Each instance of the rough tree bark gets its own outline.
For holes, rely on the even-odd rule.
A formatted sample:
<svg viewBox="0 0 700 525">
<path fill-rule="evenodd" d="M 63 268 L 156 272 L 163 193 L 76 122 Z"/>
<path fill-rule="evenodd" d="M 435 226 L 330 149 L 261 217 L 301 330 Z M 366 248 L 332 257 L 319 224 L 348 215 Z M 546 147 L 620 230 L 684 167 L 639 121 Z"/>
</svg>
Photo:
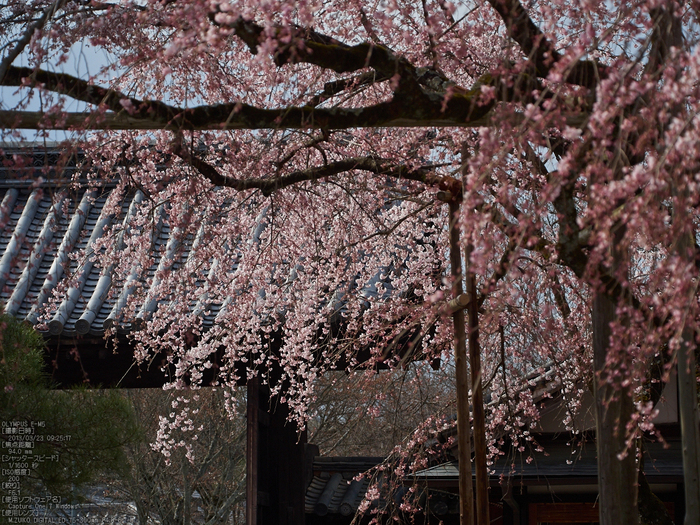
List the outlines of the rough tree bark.
<svg viewBox="0 0 700 525">
<path fill-rule="evenodd" d="M 631 385 L 623 385 L 623 378 L 612 376 L 608 361 L 608 356 L 611 345 L 611 324 L 617 319 L 616 310 L 621 291 L 607 287 L 598 291 L 594 297 L 592 314 L 594 365 L 595 374 L 594 385 L 596 416 L 596 439 L 598 463 L 598 478 L 600 517 L 600 525 L 639 524 L 639 515 L 637 501 L 637 471 L 635 450 L 628 450 L 626 423 L 631 419 L 634 409 Z"/>
<path fill-rule="evenodd" d="M 678 386 L 679 408 L 683 449 L 682 448 L 684 479 L 684 487 L 686 511 L 684 525 L 690 525 L 700 523 L 700 435 L 698 428 L 700 421 L 698 411 L 695 348 L 695 338 L 693 333 L 685 332 L 678 358 Z"/>
<path fill-rule="evenodd" d="M 481 360 L 479 340 L 478 301 L 474 300 L 469 303 L 468 309 L 469 365 L 470 363 L 472 397 L 475 475 L 476 479 L 476 515 L 478 524 L 490 524 L 488 495 L 489 485 L 489 477 L 486 462 L 487 453 L 484 403 Z M 476 275 L 467 269 L 467 294 L 471 297 L 477 297 Z M 469 268 L 469 253 L 467 253 L 467 268 Z"/>
<path fill-rule="evenodd" d="M 468 335 L 469 365 L 471 376 L 474 451 L 476 498 L 476 512 L 477 524 L 490 524 L 489 513 L 489 476 L 486 463 L 487 452 L 485 416 L 482 375 L 481 356 L 481 350 L 479 342 L 479 306 L 480 302 L 476 280 L 476 275 L 470 263 L 473 246 L 470 242 L 465 250 L 466 281 L 467 295 L 472 299 L 467 307 L 468 321 Z M 461 153 L 461 167 L 463 179 L 467 176 L 469 152 L 468 145 L 463 143 Z"/>
<path fill-rule="evenodd" d="M 681 428 L 684 481 L 684 490 L 686 511 L 684 525 L 694 525 L 700 522 L 700 434 L 699 430 L 700 420 L 698 406 L 698 400 L 695 353 L 696 349 L 696 340 L 694 332 L 686 328 L 683 332 L 677 360 L 677 371 L 679 411 Z M 692 263 L 693 232 L 683 230 L 677 246 L 677 250 L 683 262 Z M 685 210 L 676 210 L 676 216 L 680 215 L 682 220 L 686 218 Z"/>
</svg>

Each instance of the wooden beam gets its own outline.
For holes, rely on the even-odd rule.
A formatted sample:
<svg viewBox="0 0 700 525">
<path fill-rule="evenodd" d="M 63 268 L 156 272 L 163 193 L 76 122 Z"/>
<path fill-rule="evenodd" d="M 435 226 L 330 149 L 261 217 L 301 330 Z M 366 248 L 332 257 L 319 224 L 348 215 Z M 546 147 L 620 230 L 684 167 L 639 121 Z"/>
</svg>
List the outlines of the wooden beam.
<svg viewBox="0 0 700 525">
<path fill-rule="evenodd" d="M 247 387 L 247 433 L 246 456 L 246 525 L 257 525 L 258 521 L 258 473 L 259 463 L 258 459 L 259 453 L 259 413 L 260 391 L 260 380 L 257 376 L 248 380 Z"/>
</svg>

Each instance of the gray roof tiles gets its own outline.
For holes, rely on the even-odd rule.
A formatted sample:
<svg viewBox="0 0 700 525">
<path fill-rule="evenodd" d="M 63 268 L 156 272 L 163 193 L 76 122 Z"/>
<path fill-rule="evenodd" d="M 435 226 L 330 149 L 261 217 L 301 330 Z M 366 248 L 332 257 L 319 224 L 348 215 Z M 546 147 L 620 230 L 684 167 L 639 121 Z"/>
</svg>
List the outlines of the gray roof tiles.
<svg viewBox="0 0 700 525">
<path fill-rule="evenodd" d="M 46 331 L 51 335 L 104 335 L 105 330 L 114 326 L 128 297 L 134 290 L 138 273 L 136 268 L 119 288 L 115 288 L 111 275 L 111 268 L 100 269 L 89 255 L 89 247 L 103 235 L 106 228 L 114 223 L 115 218 L 106 211 L 111 188 L 98 188 L 70 194 L 65 190 L 48 187 L 30 188 L 19 186 L 1 188 L 0 225 L 0 300 L 5 306 L 5 312 L 19 318 L 37 324 L 57 285 L 65 276 L 70 277 L 69 285 L 62 293 L 51 316 L 46 321 Z M 171 235 L 168 225 L 163 223 L 154 242 L 155 263 L 146 276 L 152 279 L 157 270 L 166 270 L 178 262 L 178 235 Z M 152 294 L 147 293 L 133 321 L 148 318 L 159 304 Z M 124 221 L 133 211 L 133 206 L 144 198 L 139 191 L 124 198 L 122 217 L 115 220 Z M 215 312 L 205 316 L 205 325 L 211 325 Z M 78 253 L 88 253 L 86 257 L 76 258 Z M 184 258 L 188 251 L 184 246 Z"/>
<path fill-rule="evenodd" d="M 306 494 L 305 508 L 307 513 L 323 516 L 330 513 L 339 513 L 345 516 L 350 516 L 355 514 L 364 497 L 370 482 L 369 476 L 362 476 L 363 473 L 381 463 L 384 458 L 346 457 L 316 457 L 313 464 L 314 475 L 307 489 Z"/>
</svg>

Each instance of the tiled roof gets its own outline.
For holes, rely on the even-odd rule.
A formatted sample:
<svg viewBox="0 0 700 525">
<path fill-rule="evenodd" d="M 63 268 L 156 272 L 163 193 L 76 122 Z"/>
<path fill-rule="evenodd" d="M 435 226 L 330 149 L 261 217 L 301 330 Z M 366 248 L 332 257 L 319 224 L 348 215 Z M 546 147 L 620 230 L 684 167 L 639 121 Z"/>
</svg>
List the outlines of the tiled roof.
<svg viewBox="0 0 700 525">
<path fill-rule="evenodd" d="M 387 490 L 388 486 L 383 475 L 372 469 L 382 463 L 382 458 L 346 457 L 315 457 L 313 465 L 314 475 L 306 491 L 305 511 L 308 515 L 323 516 L 335 515 L 337 519 L 354 517 L 367 496 L 368 486 L 376 484 L 379 494 L 378 498 L 368 502 L 369 508 L 374 511 L 388 508 L 388 502 L 383 498 L 391 498 L 396 506 L 405 502 L 418 503 L 427 511 L 438 516 L 459 513 L 458 495 L 452 492 L 431 488 L 413 493 L 409 491 L 409 485 L 416 481 L 422 481 L 417 477 L 413 476 L 402 481 L 391 489 Z"/>
<path fill-rule="evenodd" d="M 364 497 L 370 482 L 370 477 L 361 475 L 382 462 L 384 458 L 374 457 L 315 457 L 313 465 L 314 474 L 306 492 L 306 513 L 321 515 L 338 513 L 344 516 L 351 516 L 355 514 Z"/>
<path fill-rule="evenodd" d="M 0 157 L 0 304 L 5 304 L 6 313 L 36 324 L 55 287 L 65 275 L 77 276 L 75 284 L 64 293 L 55 313 L 47 322 L 45 330 L 51 335 L 72 337 L 82 335 L 101 336 L 113 326 L 122 332 L 130 331 L 132 324 L 148 318 L 158 305 L 158 301 L 146 293 L 134 319 L 120 320 L 120 313 L 136 286 L 136 271 L 115 289 L 110 270 L 97 267 L 89 257 L 79 261 L 70 256 L 84 250 L 103 235 L 105 228 L 111 226 L 115 220 L 126 223 L 145 196 L 140 190 L 124 195 L 120 217 L 116 219 L 106 211 L 107 200 L 114 185 L 102 180 L 99 187 L 67 185 L 66 181 L 77 175 L 75 167 L 68 166 L 60 173 L 41 171 L 56 162 L 58 152 L 43 153 L 19 149 L 15 153 L 33 158 L 33 163 L 20 169 L 14 168 L 6 159 L 14 152 L 5 149 L 6 157 Z M 145 276 L 138 278 L 149 283 L 157 271 L 169 266 L 175 269 L 188 258 L 190 245 L 179 245 L 180 237 L 172 234 L 168 221 L 158 217 L 159 225 L 153 244 L 153 263 Z M 359 295 L 366 297 L 377 295 L 380 282 L 383 293 L 391 293 L 393 288 L 384 270 L 380 272 L 358 289 Z M 191 307 L 202 314 L 202 324 L 205 329 L 215 323 L 223 305 L 208 303 L 204 292 L 199 302 Z M 252 231 L 250 242 L 259 237 L 265 226 L 265 210 L 258 217 L 258 227 Z M 338 311 L 342 311 L 342 297 L 333 297 L 338 304 Z M 36 183 L 40 176 L 49 182 Z"/>
<path fill-rule="evenodd" d="M 65 292 L 53 316 L 48 319 L 47 328 L 50 335 L 104 335 L 106 329 L 114 325 L 135 283 L 127 279 L 120 289 L 112 290 L 112 277 L 109 269 L 103 270 L 93 264 L 92 259 L 76 260 L 69 255 L 84 250 L 101 237 L 105 228 L 111 225 L 114 218 L 104 211 L 111 188 L 84 189 L 77 192 L 58 187 L 41 186 L 37 188 L 15 187 L 0 189 L 2 200 L 0 207 L 0 299 L 5 305 L 6 313 L 36 324 L 56 285 L 66 273 L 77 276 L 73 285 Z M 176 241 L 167 222 L 162 221 L 157 235 L 153 240 L 154 263 L 149 270 L 147 278 L 152 278 L 158 268 L 165 264 L 178 265 L 171 258 Z M 144 196 L 140 191 L 126 196 L 122 203 L 123 216 L 128 218 Z M 135 319 L 147 317 L 158 305 L 147 293 Z M 209 305 L 203 316 L 204 327 L 212 325 L 222 305 Z M 183 261 L 189 252 L 185 249 L 181 257 Z"/>
<path fill-rule="evenodd" d="M 54 316 L 49 320 L 48 329 L 52 335 L 103 334 L 106 320 L 115 313 L 115 301 L 107 295 L 112 280 L 107 273 L 103 274 L 88 260 L 79 269 L 77 261 L 70 259 L 69 254 L 85 249 L 90 241 L 95 241 L 111 218 L 102 213 L 107 198 L 108 188 L 101 192 L 94 190 L 71 195 L 65 189 L 41 187 L 33 188 L 5 188 L 0 211 L 0 250 L 3 254 L 0 260 L 0 301 L 4 302 L 6 313 L 36 324 L 42 308 L 48 301 L 54 288 L 66 272 L 79 272 L 77 284 L 69 289 Z M 138 198 L 137 194 L 125 202 L 125 207 Z"/>
<path fill-rule="evenodd" d="M 53 316 L 47 322 L 46 331 L 52 336 L 101 335 L 116 322 L 135 283 L 128 280 L 117 290 L 113 289 L 110 269 L 100 270 L 89 257 L 79 261 L 70 256 L 81 252 L 103 235 L 105 228 L 111 226 L 115 220 L 125 223 L 134 214 L 136 205 L 144 199 L 143 192 L 137 191 L 127 194 L 121 203 L 121 217 L 117 219 L 106 211 L 105 205 L 114 185 L 107 179 L 96 185 L 81 181 L 74 163 L 70 163 L 57 172 L 55 167 L 60 157 L 60 149 L 44 149 L 28 147 L 2 148 L 5 154 L 0 160 L 0 300 L 5 306 L 5 312 L 36 325 L 56 286 L 65 275 L 77 276 L 72 287 L 65 292 Z M 160 220 L 157 234 L 153 240 L 155 262 L 149 270 L 147 278 L 152 278 L 159 265 L 178 263 L 169 259 L 176 247 L 167 221 Z M 140 317 L 146 317 L 158 304 L 146 296 L 139 312 Z M 204 319 L 205 326 L 210 325 L 218 312 L 217 305 L 212 305 Z M 182 259 L 188 255 L 186 249 Z"/>
<path fill-rule="evenodd" d="M 492 479 L 498 479 L 502 476 L 511 476 L 525 483 L 549 479 L 566 480 L 597 480 L 597 460 L 595 443 L 588 443 L 585 447 L 576 449 L 564 442 L 554 441 L 543 445 L 544 452 L 523 453 L 520 457 L 504 457 L 499 459 L 490 467 Z M 682 481 L 683 475 L 680 441 L 670 441 L 666 444 L 654 442 L 644 444 L 644 472 L 649 479 L 655 481 Z M 458 467 L 456 462 L 446 462 L 415 473 L 416 480 L 432 481 L 458 480 Z"/>
</svg>

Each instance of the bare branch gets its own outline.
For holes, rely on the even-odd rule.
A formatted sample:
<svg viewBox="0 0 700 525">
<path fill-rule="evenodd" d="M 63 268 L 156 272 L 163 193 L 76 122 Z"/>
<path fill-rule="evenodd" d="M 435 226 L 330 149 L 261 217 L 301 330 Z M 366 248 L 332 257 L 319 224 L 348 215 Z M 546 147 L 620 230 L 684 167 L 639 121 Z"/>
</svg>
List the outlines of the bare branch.
<svg viewBox="0 0 700 525">
<path fill-rule="evenodd" d="M 175 145 L 173 153 L 188 163 L 203 175 L 214 185 L 232 188 L 239 191 L 258 189 L 265 195 L 269 195 L 274 192 L 302 182 L 318 180 L 352 170 L 361 170 L 400 179 L 417 181 L 432 185 L 439 185 L 444 178 L 433 174 L 429 168 L 408 169 L 404 166 L 396 166 L 382 160 L 369 157 L 355 157 L 329 163 L 325 165 L 296 171 L 280 177 L 262 179 L 258 178 L 244 179 L 236 179 L 221 175 L 215 167 L 203 160 L 191 154 L 189 150 L 181 145 Z"/>
<path fill-rule="evenodd" d="M 382 43 L 375 31 L 364 9 L 360 7 L 360 17 L 361 23 L 363 27 L 372 41 L 377 44 Z"/>
</svg>

